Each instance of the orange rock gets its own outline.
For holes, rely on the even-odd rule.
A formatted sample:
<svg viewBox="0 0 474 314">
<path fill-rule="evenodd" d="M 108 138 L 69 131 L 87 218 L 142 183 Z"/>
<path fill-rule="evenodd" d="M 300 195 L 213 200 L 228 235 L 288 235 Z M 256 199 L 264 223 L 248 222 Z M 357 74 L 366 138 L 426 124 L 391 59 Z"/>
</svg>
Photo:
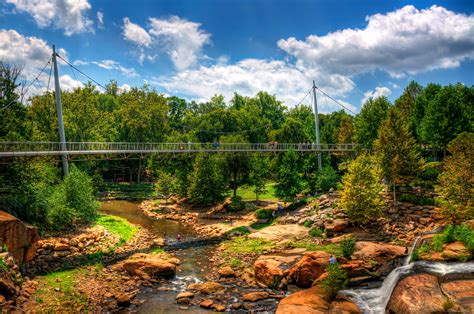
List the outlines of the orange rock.
<svg viewBox="0 0 474 314">
<path fill-rule="evenodd" d="M 270 259 L 264 260 L 257 260 L 254 264 L 254 273 L 256 281 L 265 285 L 269 287 L 277 287 L 281 281 L 283 277 L 283 271 L 279 267 L 280 263 L 274 260 Z"/>
<path fill-rule="evenodd" d="M 459 280 L 440 284 L 443 290 L 443 291 L 448 294 L 451 298 L 455 300 L 460 307 L 467 313 L 474 313 L 474 280 L 473 279 L 469 280 Z"/>
<path fill-rule="evenodd" d="M 15 217 L 5 212 L 0 211 L 0 248 L 4 243 L 7 247 L 9 252 L 11 252 L 17 261 L 21 264 L 32 260 L 35 256 L 38 245 L 37 243 L 39 239 L 37 228 L 27 225 Z"/>
<path fill-rule="evenodd" d="M 423 313 L 444 312 L 444 305 L 447 299 L 441 290 L 436 276 L 428 274 L 416 274 L 403 279 L 398 283 L 393 292 L 387 307 L 388 310 L 394 313 Z"/>
<path fill-rule="evenodd" d="M 209 308 L 213 305 L 213 300 L 209 299 L 207 299 L 200 302 L 200 307 L 208 309 Z"/>
<path fill-rule="evenodd" d="M 256 302 L 254 301 L 265 299 L 269 297 L 269 293 L 264 291 L 260 291 L 256 292 L 251 292 L 244 295 L 243 295 L 242 299 L 243 301 Z"/>
<path fill-rule="evenodd" d="M 136 254 L 127 259 L 123 264 L 123 268 L 130 274 L 148 278 L 151 276 L 160 277 L 168 277 L 173 276 L 176 272 L 176 265 L 162 259 L 158 255 L 148 254 Z"/>
<path fill-rule="evenodd" d="M 288 277 L 290 282 L 292 282 L 301 287 L 310 287 L 314 281 L 324 273 L 325 269 L 329 262 L 331 255 L 325 252 L 321 251 L 315 252 L 309 252 L 304 255 L 302 259 L 298 262 L 289 270 Z"/>
<path fill-rule="evenodd" d="M 314 286 L 314 287 L 294 293 L 287 297 L 281 300 L 279 304 L 277 309 L 276 314 L 307 314 L 326 313 L 329 309 L 329 299 L 327 294 L 325 290 L 319 286 Z"/>
<path fill-rule="evenodd" d="M 351 301 L 350 300 L 342 299 L 337 299 L 331 303 L 330 306 L 329 313 L 346 314 L 357 314 L 361 313 L 361 312 L 358 306 Z"/>
<path fill-rule="evenodd" d="M 195 290 L 199 291 L 203 294 L 208 294 L 224 292 L 225 288 L 224 286 L 216 282 L 203 282 L 205 283 L 200 283 L 190 284 L 188 287 L 189 290 Z"/>
<path fill-rule="evenodd" d="M 356 259 L 371 260 L 369 259 L 380 261 L 378 262 L 383 262 L 399 257 L 401 257 L 405 255 L 406 248 L 402 246 L 371 242 L 363 241 L 358 241 L 356 244 L 356 250 L 353 256 Z"/>
</svg>

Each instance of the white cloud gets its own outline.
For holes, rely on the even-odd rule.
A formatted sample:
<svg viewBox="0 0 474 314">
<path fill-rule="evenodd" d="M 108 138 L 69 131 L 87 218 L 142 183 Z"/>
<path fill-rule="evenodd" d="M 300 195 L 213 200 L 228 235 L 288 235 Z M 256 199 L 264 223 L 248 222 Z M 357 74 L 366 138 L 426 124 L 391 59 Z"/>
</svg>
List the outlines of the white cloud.
<svg viewBox="0 0 474 314">
<path fill-rule="evenodd" d="M 131 78 L 139 76 L 137 72 L 136 72 L 134 68 L 128 68 L 124 67 L 118 62 L 113 60 L 107 59 L 108 60 L 94 61 L 90 62 L 102 68 L 110 70 L 116 70 L 120 72 L 124 75 Z"/>
<path fill-rule="evenodd" d="M 202 100 L 209 100 L 214 94 L 222 94 L 229 100 L 233 97 L 234 91 L 246 96 L 253 96 L 260 91 L 265 91 L 274 94 L 288 106 L 292 107 L 298 103 L 311 86 L 311 77 L 306 73 L 283 61 L 270 61 L 254 59 L 246 59 L 232 65 L 219 63 L 208 67 L 202 66 L 197 69 L 183 71 L 170 78 L 154 78 L 152 83 L 163 87 L 171 94 L 179 93 L 191 99 Z M 353 82 L 340 77 L 336 76 L 326 78 L 331 85 L 323 84 L 319 87 L 328 92 L 332 91 L 333 95 L 341 95 L 353 89 Z M 321 112 L 327 112 L 341 109 L 334 102 L 330 101 L 321 105 Z M 309 105 L 311 100 L 308 95 L 304 103 Z M 333 87 L 332 82 L 338 82 L 336 91 Z M 323 83 L 323 77 L 313 72 Z"/>
<path fill-rule="evenodd" d="M 93 32 L 93 21 L 87 17 L 87 11 L 91 9 L 91 6 L 87 0 L 11 0 L 7 0 L 7 2 L 13 4 L 18 11 L 29 13 L 34 19 L 40 28 L 44 28 L 52 25 L 59 29 L 63 29 L 66 36 L 69 36 L 78 33 L 89 32 Z"/>
<path fill-rule="evenodd" d="M 123 35 L 125 40 L 130 41 L 140 46 L 148 47 L 152 42 L 151 36 L 149 35 L 147 31 L 137 24 L 132 23 L 127 16 L 123 20 L 124 23 L 123 28 Z"/>
<path fill-rule="evenodd" d="M 329 72 L 350 75 L 372 71 L 378 69 L 387 72 L 395 77 L 435 69 L 458 67 L 461 61 L 474 56 L 474 16 L 455 13 L 439 6 L 434 6 L 425 10 L 419 10 L 410 5 L 395 11 L 384 14 L 375 14 L 366 18 L 367 26 L 363 29 L 345 29 L 322 36 L 310 35 L 304 40 L 298 40 L 294 38 L 283 39 L 278 42 L 279 47 L 295 58 L 297 63 L 306 68 L 319 68 Z"/>
<path fill-rule="evenodd" d="M 72 78 L 68 75 L 63 75 L 59 77 L 60 87 L 61 85 L 61 90 L 66 90 L 70 91 L 76 88 L 84 86 L 82 85 L 84 84 L 80 81 L 76 80 Z"/>
<path fill-rule="evenodd" d="M 158 55 L 148 53 L 152 49 L 157 49 L 162 50 L 169 55 L 172 62 L 178 70 L 183 70 L 195 65 L 202 56 L 202 49 L 204 45 L 210 43 L 210 34 L 200 29 L 201 24 L 183 19 L 173 16 L 168 19 L 149 18 L 150 26 L 148 31 L 139 25 L 132 23 L 128 17 L 124 17 L 123 34 L 125 40 L 132 42 L 138 46 L 138 58 L 141 65 L 146 60 L 153 62 Z"/>
<path fill-rule="evenodd" d="M 156 40 L 156 45 L 164 45 L 165 48 L 171 59 L 178 70 L 183 70 L 195 64 L 201 56 L 202 47 L 210 42 L 211 35 L 200 28 L 201 24 L 183 19 L 176 16 L 173 16 L 168 19 L 164 19 L 150 18 L 150 22 L 151 26 L 149 32 Z"/>
<path fill-rule="evenodd" d="M 122 85 L 118 87 L 120 93 L 128 92 L 131 88 L 131 86 L 125 83 L 123 84 Z"/>
<path fill-rule="evenodd" d="M 84 60 L 75 60 L 75 61 L 71 63 L 75 66 L 79 66 L 88 65 L 89 63 L 88 61 Z"/>
<path fill-rule="evenodd" d="M 104 23 L 104 16 L 103 12 L 99 11 L 97 13 L 98 26 L 101 27 L 103 27 Z"/>
<path fill-rule="evenodd" d="M 361 104 L 365 103 L 368 99 L 372 98 L 375 99 L 379 97 L 383 96 L 387 97 L 388 96 L 392 93 L 390 89 L 388 87 L 382 86 L 383 87 L 379 86 L 374 89 L 376 90 L 370 90 L 364 93 L 364 97 L 361 101 Z"/>
</svg>

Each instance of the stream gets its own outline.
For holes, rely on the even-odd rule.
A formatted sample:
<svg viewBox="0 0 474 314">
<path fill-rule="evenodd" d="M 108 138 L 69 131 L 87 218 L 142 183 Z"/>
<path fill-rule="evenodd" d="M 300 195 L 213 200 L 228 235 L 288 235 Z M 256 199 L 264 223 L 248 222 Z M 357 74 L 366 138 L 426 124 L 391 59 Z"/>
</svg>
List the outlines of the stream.
<svg viewBox="0 0 474 314">
<path fill-rule="evenodd" d="M 204 281 L 204 277 L 209 273 L 210 265 L 209 259 L 215 250 L 215 245 L 209 245 L 177 250 L 173 251 L 173 255 L 177 256 L 181 262 L 178 268 L 176 276 L 165 284 L 160 286 L 160 291 L 155 287 L 146 288 L 138 294 L 138 298 L 146 301 L 134 309 L 139 313 L 189 313 L 189 310 L 183 310 L 175 303 L 175 295 L 184 290 L 189 284 Z M 156 219 L 146 216 L 139 208 L 139 202 L 135 202 L 117 200 L 103 202 L 100 211 L 106 214 L 114 215 L 125 219 L 132 223 L 143 227 L 160 237 L 166 233 L 169 242 L 174 242 L 178 233 L 184 242 L 197 238 L 197 234 L 189 227 L 177 221 Z M 208 313 L 210 312 L 193 306 L 192 313 Z"/>
</svg>

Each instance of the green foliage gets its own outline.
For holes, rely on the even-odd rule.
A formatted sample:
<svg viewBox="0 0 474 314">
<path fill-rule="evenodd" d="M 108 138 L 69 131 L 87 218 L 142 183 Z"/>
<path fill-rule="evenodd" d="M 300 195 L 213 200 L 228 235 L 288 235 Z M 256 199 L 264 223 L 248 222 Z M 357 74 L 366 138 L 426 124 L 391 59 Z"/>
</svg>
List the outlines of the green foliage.
<svg viewBox="0 0 474 314">
<path fill-rule="evenodd" d="M 321 172 L 317 174 L 316 185 L 318 190 L 324 191 L 328 191 L 332 188 L 335 188 L 340 179 L 339 175 L 336 172 L 332 167 L 328 165 L 322 168 Z"/>
<path fill-rule="evenodd" d="M 244 263 L 241 259 L 235 258 L 231 258 L 230 262 L 229 263 L 232 268 L 241 268 L 244 264 Z"/>
<path fill-rule="evenodd" d="M 439 176 L 436 190 L 440 196 L 440 201 L 443 213 L 446 219 L 454 223 L 458 223 L 470 219 L 474 218 L 474 133 L 463 133 L 450 143 L 448 149 L 451 155 L 445 159 L 443 173 Z"/>
<path fill-rule="evenodd" d="M 299 174 L 298 160 L 298 156 L 294 150 L 290 149 L 284 155 L 279 165 L 278 174 L 278 182 L 276 188 L 276 194 L 280 197 L 287 200 L 291 200 L 295 198 L 297 194 L 301 192 L 302 188 L 302 181 Z"/>
<path fill-rule="evenodd" d="M 257 254 L 261 254 L 275 247 L 274 243 L 267 240 L 261 239 L 253 239 L 246 237 L 238 237 L 227 241 L 223 243 L 224 254 L 239 254 L 244 253 Z"/>
<path fill-rule="evenodd" d="M 313 223 L 311 220 L 306 220 L 303 224 L 304 227 L 309 228 L 310 228 Z"/>
<path fill-rule="evenodd" d="M 234 196 L 232 197 L 231 198 L 231 202 L 228 204 L 226 204 L 227 209 L 232 212 L 236 212 L 244 210 L 246 207 L 245 201 L 244 203 L 241 196 Z"/>
<path fill-rule="evenodd" d="M 235 232 L 240 233 L 242 235 L 250 234 L 250 232 L 247 227 L 243 226 L 241 226 L 239 227 L 233 228 L 230 232 L 230 233 Z"/>
<path fill-rule="evenodd" d="M 349 282 L 347 273 L 341 267 L 337 262 L 333 264 L 329 264 L 326 269 L 328 273 L 327 277 L 322 280 L 321 284 L 328 293 L 332 301 L 336 297 L 338 292 L 343 289 L 346 288 Z"/>
<path fill-rule="evenodd" d="M 372 100 L 372 98 L 365 102 L 361 109 L 360 113 L 356 116 L 355 121 L 355 139 L 357 143 L 363 144 L 366 148 L 371 148 L 373 143 L 377 137 L 379 128 L 383 121 L 386 117 L 387 113 L 391 106 L 390 102 L 388 101 L 386 97 L 380 97 Z"/>
<path fill-rule="evenodd" d="M 382 214 L 382 210 L 385 205 L 381 193 L 383 189 L 381 182 L 381 171 L 375 162 L 373 157 L 366 155 L 361 155 L 351 163 L 347 173 L 343 179 L 344 188 L 341 194 L 339 205 L 354 222 L 364 223 L 378 219 Z"/>
<path fill-rule="evenodd" d="M 405 202 L 418 205 L 435 205 L 436 203 L 435 199 L 431 198 L 418 196 L 410 194 L 403 194 L 399 197 L 399 201 L 401 202 Z"/>
<path fill-rule="evenodd" d="M 269 209 L 259 209 L 255 211 L 255 215 L 257 218 L 258 219 L 270 219 L 272 216 L 273 210 Z"/>
<path fill-rule="evenodd" d="M 178 182 L 177 178 L 173 175 L 169 173 L 162 171 L 158 173 L 158 178 L 157 178 L 155 190 L 156 190 L 157 197 L 168 198 L 176 194 L 177 194 L 178 186 Z"/>
<path fill-rule="evenodd" d="M 341 240 L 339 244 L 342 252 L 343 257 L 350 259 L 352 255 L 355 251 L 356 247 L 356 242 L 354 238 L 350 237 L 347 237 L 342 240 Z"/>
<path fill-rule="evenodd" d="M 96 220 L 96 224 L 103 226 L 106 230 L 115 235 L 119 237 L 119 241 L 117 246 L 124 244 L 130 240 L 138 232 L 138 228 L 132 225 L 125 219 L 116 216 L 106 215 L 99 215 Z"/>
<path fill-rule="evenodd" d="M 190 176 L 189 182 L 192 182 L 189 187 L 188 196 L 191 202 L 202 205 L 211 205 L 223 200 L 224 196 L 225 188 L 224 180 L 218 156 L 212 155 L 199 154 L 196 158 L 194 165 L 194 169 Z"/>
<path fill-rule="evenodd" d="M 324 245 L 308 241 L 291 241 L 286 244 L 287 247 L 292 248 L 303 248 L 309 251 L 323 251 L 332 255 L 334 255 L 337 257 L 341 257 L 342 253 L 339 245 L 335 244 L 328 244 Z"/>
<path fill-rule="evenodd" d="M 323 237 L 324 232 L 325 231 L 319 228 L 313 228 L 309 231 L 309 235 L 312 237 L 316 237 L 320 238 Z"/>
<path fill-rule="evenodd" d="M 270 171 L 270 167 L 269 162 L 267 158 L 263 156 L 255 156 L 251 158 L 250 163 L 251 167 L 250 168 L 250 174 L 249 181 L 254 187 L 253 193 L 254 192 L 257 200 L 259 200 L 259 195 L 267 192 L 266 186 L 266 182 L 268 178 Z"/>
</svg>

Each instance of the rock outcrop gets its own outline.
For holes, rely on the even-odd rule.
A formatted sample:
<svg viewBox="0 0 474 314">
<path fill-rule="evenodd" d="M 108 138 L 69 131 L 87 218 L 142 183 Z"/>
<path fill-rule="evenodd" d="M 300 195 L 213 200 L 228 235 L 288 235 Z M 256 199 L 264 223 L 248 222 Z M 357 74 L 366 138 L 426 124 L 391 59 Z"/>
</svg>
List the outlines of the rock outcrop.
<svg viewBox="0 0 474 314">
<path fill-rule="evenodd" d="M 474 278 L 469 280 L 459 280 L 448 282 L 442 283 L 441 286 L 442 290 L 452 299 L 454 300 L 461 309 L 467 313 L 474 313 Z"/>
<path fill-rule="evenodd" d="M 294 293 L 283 299 L 282 299 L 277 308 L 276 314 L 303 314 L 301 313 L 310 314 L 318 314 L 323 313 L 328 311 L 330 306 L 329 299 L 328 295 L 324 289 L 318 286 L 314 286 L 314 287 Z"/>
<path fill-rule="evenodd" d="M 157 254 L 147 254 L 139 253 L 133 255 L 125 261 L 123 262 L 122 266 L 129 274 L 133 275 L 137 275 L 145 279 L 149 279 L 153 277 L 170 277 L 175 275 L 176 271 L 176 265 L 174 259 L 167 260 Z"/>
<path fill-rule="evenodd" d="M 304 254 L 303 258 L 299 261 L 289 270 L 288 274 L 288 278 L 290 283 L 294 283 L 301 287 L 310 287 L 316 279 L 318 279 L 325 271 L 326 266 L 328 265 L 331 255 L 325 252 L 321 251 L 315 252 L 308 252 Z"/>
<path fill-rule="evenodd" d="M 7 247 L 8 251 L 12 253 L 17 262 L 21 264 L 31 261 L 35 255 L 39 238 L 37 230 L 35 227 L 27 225 L 15 217 L 5 212 L 0 211 L 0 247 L 4 245 Z"/>
<path fill-rule="evenodd" d="M 362 241 L 358 241 L 356 244 L 356 250 L 353 256 L 355 259 L 366 260 L 375 260 L 379 262 L 383 263 L 389 260 L 404 256 L 407 249 L 401 246 L 387 244 Z"/>
<path fill-rule="evenodd" d="M 268 287 L 278 287 L 284 275 L 283 271 L 279 268 L 280 264 L 278 261 L 271 259 L 258 259 L 254 264 L 254 272 L 255 280 L 259 283 L 264 285 Z"/>
</svg>

